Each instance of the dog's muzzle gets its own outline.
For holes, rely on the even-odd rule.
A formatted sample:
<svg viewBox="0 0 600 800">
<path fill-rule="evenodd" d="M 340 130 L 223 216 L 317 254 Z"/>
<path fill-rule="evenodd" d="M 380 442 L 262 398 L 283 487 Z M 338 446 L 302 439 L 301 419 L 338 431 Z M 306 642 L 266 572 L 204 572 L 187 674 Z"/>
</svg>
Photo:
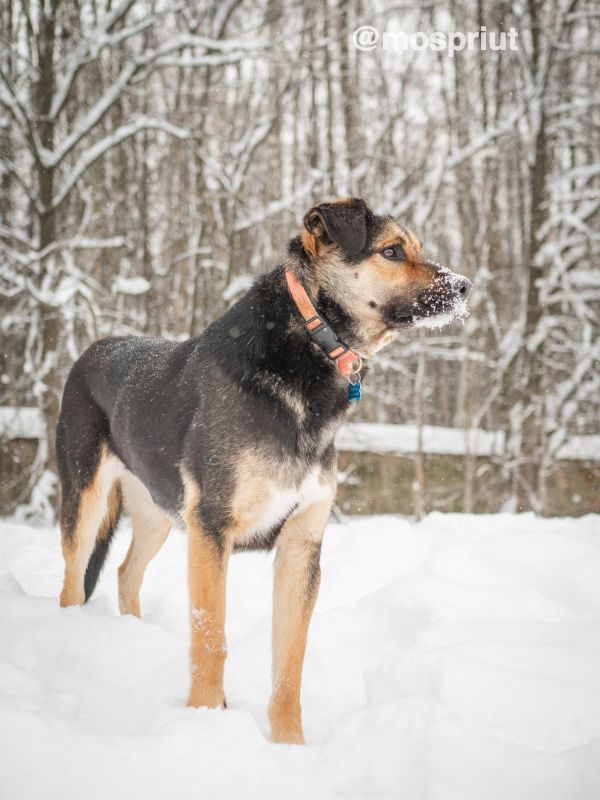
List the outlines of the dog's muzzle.
<svg viewBox="0 0 600 800">
<path fill-rule="evenodd" d="M 430 320 L 436 327 L 441 324 L 445 324 L 457 318 L 467 315 L 468 311 L 466 303 L 472 287 L 471 281 L 464 276 L 454 273 L 442 267 L 436 274 L 431 284 L 417 292 L 413 299 L 390 303 L 385 310 L 385 318 L 390 326 L 396 328 L 404 328 L 419 325 L 426 325 Z"/>
</svg>

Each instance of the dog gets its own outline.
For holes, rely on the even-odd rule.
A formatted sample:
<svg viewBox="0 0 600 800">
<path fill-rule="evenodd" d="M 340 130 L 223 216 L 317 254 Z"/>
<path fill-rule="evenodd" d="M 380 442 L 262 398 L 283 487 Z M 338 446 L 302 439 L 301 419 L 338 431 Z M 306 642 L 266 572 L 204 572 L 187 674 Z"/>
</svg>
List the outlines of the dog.
<svg viewBox="0 0 600 800">
<path fill-rule="evenodd" d="M 290 241 L 286 260 L 272 271 L 257 278 L 250 290 L 199 336 L 180 342 L 144 337 L 111 337 L 93 343 L 72 367 L 65 386 L 57 430 L 56 450 L 62 490 L 60 521 L 65 570 L 60 602 L 63 607 L 84 603 L 93 592 L 124 502 L 132 518 L 132 541 L 118 575 L 120 612 L 140 616 L 139 594 L 146 566 L 163 544 L 173 522 L 187 527 L 191 638 L 191 684 L 188 706 L 226 707 L 224 690 L 226 573 L 229 556 L 237 550 L 276 550 L 274 569 L 272 684 L 269 717 L 273 742 L 304 743 L 299 694 L 308 627 L 319 589 L 321 542 L 336 492 L 335 432 L 341 424 L 374 355 L 402 332 L 419 326 L 442 325 L 465 313 L 470 280 L 422 257 L 419 239 L 391 217 L 374 214 L 361 198 L 321 203 L 306 213 L 302 232 Z"/>
</svg>

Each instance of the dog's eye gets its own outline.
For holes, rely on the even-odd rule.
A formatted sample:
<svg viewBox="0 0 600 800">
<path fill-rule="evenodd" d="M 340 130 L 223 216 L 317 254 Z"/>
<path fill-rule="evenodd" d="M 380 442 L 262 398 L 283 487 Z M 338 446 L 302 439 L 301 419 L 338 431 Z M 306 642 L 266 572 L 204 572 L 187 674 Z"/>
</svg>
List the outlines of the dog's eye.
<svg viewBox="0 0 600 800">
<path fill-rule="evenodd" d="M 390 260 L 394 260 L 401 261 L 405 260 L 405 253 L 404 248 L 400 245 L 394 245 L 396 246 L 384 248 L 381 253 L 386 259 Z"/>
</svg>

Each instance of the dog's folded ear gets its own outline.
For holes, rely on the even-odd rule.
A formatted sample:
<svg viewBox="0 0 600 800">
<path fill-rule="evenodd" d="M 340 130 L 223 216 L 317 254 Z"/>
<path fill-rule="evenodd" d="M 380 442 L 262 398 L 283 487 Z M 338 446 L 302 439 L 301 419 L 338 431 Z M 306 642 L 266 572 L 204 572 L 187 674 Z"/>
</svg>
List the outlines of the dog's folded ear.
<svg viewBox="0 0 600 800">
<path fill-rule="evenodd" d="M 350 255 L 355 255 L 364 249 L 367 236 L 367 207 L 365 202 L 358 198 L 351 198 L 347 200 L 321 204 L 310 209 L 304 217 L 304 225 L 307 231 L 325 244 L 337 243 L 341 249 Z"/>
</svg>

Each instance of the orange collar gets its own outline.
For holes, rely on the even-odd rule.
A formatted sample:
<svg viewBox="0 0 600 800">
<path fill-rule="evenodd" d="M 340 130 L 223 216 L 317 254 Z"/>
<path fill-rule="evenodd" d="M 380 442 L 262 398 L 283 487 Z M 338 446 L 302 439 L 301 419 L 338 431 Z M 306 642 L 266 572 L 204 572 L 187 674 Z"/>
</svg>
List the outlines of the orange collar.
<svg viewBox="0 0 600 800">
<path fill-rule="evenodd" d="M 300 281 L 292 271 L 286 267 L 285 275 L 289 291 L 297 308 L 304 320 L 306 329 L 311 338 L 326 354 L 336 365 L 342 374 L 348 376 L 359 371 L 361 363 L 360 356 L 355 353 L 338 340 L 326 319 L 321 315 L 317 311 Z"/>
</svg>

